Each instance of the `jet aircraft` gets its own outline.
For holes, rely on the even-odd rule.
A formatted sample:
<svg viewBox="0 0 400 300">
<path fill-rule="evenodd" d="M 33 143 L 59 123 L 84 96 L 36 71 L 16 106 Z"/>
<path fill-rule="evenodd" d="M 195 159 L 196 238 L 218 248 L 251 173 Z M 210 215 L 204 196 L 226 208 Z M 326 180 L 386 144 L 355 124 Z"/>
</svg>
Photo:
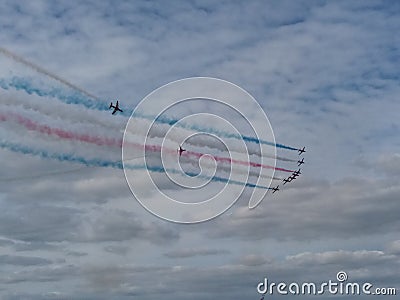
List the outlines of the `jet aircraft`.
<svg viewBox="0 0 400 300">
<path fill-rule="evenodd" d="M 297 177 L 298 176 L 302 174 L 301 171 L 300 167 L 298 170 L 293 172 L 292 175 L 293 176 Z"/>
<path fill-rule="evenodd" d="M 184 151 L 187 151 L 181 147 L 181 144 L 178 149 L 177 150 L 177 151 L 179 155 L 180 157 Z"/>
<path fill-rule="evenodd" d="M 302 148 L 304 149 L 298 149 L 299 155 L 305 152 L 306 152 L 305 147 Z"/>
<path fill-rule="evenodd" d="M 279 185 L 277 186 L 271 189 L 274 191 L 271 193 L 276 193 L 274 192 L 279 191 Z"/>
<path fill-rule="evenodd" d="M 304 158 L 301 159 L 303 160 L 298 160 L 297 164 L 298 162 L 298 166 L 299 166 L 305 163 L 304 160 Z"/>
<path fill-rule="evenodd" d="M 115 107 L 111 101 L 111 103 L 109 107 L 109 109 L 114 108 L 113 112 L 112 113 L 113 116 L 117 111 L 123 112 L 124 111 L 120 109 L 119 106 L 119 101 L 117 100 Z"/>
</svg>

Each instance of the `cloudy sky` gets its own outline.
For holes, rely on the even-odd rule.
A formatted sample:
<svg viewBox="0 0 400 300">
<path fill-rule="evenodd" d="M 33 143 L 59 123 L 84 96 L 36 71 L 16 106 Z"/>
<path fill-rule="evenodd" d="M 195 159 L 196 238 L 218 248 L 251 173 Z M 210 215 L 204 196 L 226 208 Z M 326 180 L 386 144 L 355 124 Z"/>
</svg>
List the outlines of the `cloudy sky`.
<svg viewBox="0 0 400 300">
<path fill-rule="evenodd" d="M 351 282 L 371 282 L 376 287 L 400 287 L 400 188 L 398 176 L 400 172 L 400 70 L 400 3 L 393 1 L 58 1 L 10 1 L 0 0 L 0 46 L 94 95 L 96 103 L 108 103 L 109 99 L 119 99 L 126 114 L 147 95 L 159 87 L 172 81 L 193 76 L 209 76 L 229 81 L 248 91 L 266 112 L 278 143 L 307 149 L 301 177 L 274 193 L 269 193 L 257 208 L 249 210 L 247 206 L 251 189 L 247 188 L 236 204 L 224 214 L 207 222 L 185 225 L 165 221 L 148 212 L 133 197 L 121 168 L 101 167 L 94 159 L 113 161 L 121 158 L 121 151 L 105 138 L 121 139 L 129 115 L 114 116 L 85 102 L 89 97 L 48 76 L 0 52 L 0 163 L 0 299 L 210 299 L 260 299 L 256 286 L 265 277 L 274 282 L 322 282 L 335 279 L 338 271 L 346 271 Z M 196 192 L 179 189 L 156 173 L 156 181 L 170 194 L 190 198 Z M 278 148 L 278 156 L 297 160 L 297 152 Z M 213 151 L 222 156 L 223 151 L 188 143 L 188 149 Z M 144 192 L 148 187 L 141 177 L 143 170 L 135 170 L 135 176 Z M 293 162 L 277 160 L 278 168 L 298 168 Z M 212 182 L 207 192 L 217 192 L 223 182 Z M 68 139 L 62 130 L 76 133 L 75 139 Z M 295 296 L 271 295 L 266 299 L 291 298 Z M 159 201 L 157 193 L 148 193 L 149 200 Z M 207 112 L 209 103 L 195 109 Z M 86 145 L 88 135 L 98 138 Z M 89 167 L 82 163 L 85 158 L 91 162 Z M 330 296 L 312 296 L 319 300 Z M 61 129 L 51 134 L 49 128 Z M 214 111 L 224 114 L 219 106 Z M 232 197 L 229 191 L 223 197 Z"/>
</svg>

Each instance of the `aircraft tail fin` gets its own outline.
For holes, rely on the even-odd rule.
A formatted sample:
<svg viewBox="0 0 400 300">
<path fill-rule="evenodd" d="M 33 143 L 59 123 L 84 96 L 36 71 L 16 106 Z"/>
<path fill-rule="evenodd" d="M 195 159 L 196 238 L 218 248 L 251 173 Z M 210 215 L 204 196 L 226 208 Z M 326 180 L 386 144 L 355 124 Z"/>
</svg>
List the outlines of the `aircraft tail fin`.
<svg viewBox="0 0 400 300">
<path fill-rule="evenodd" d="M 109 107 L 110 110 L 113 106 L 113 104 L 112 101 Z"/>
</svg>

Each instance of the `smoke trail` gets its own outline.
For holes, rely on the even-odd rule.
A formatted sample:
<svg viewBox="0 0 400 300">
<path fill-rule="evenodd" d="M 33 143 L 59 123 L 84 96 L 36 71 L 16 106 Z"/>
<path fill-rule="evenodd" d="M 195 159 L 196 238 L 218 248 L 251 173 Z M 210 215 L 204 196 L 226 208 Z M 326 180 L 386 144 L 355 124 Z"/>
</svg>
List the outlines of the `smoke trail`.
<svg viewBox="0 0 400 300">
<path fill-rule="evenodd" d="M 160 123 L 167 124 L 171 126 L 175 125 L 179 127 L 199 132 L 205 132 L 216 135 L 221 137 L 230 138 L 236 139 L 258 144 L 262 144 L 272 146 L 289 150 L 299 150 L 295 148 L 281 144 L 271 142 L 258 139 L 253 137 L 231 133 L 226 132 L 218 130 L 214 128 L 208 127 L 203 127 L 198 125 L 190 124 L 186 124 L 182 122 L 178 123 L 181 120 L 162 116 L 157 117 L 137 112 L 135 112 L 135 116 L 136 116 L 150 120 L 154 120 L 155 122 Z"/>
<path fill-rule="evenodd" d="M 98 137 L 85 134 L 78 134 L 58 128 L 53 128 L 47 125 L 40 124 L 30 119 L 14 113 L 10 113 L 6 115 L 0 113 L 0 121 L 6 121 L 11 119 L 15 119 L 20 124 L 24 126 L 28 129 L 37 131 L 43 134 L 52 135 L 65 139 L 74 140 L 94 144 L 100 146 L 112 146 L 121 148 L 123 143 L 122 139 L 116 139 L 104 137 Z M 238 160 L 224 157 L 214 156 L 212 157 L 217 161 L 223 163 L 235 164 L 260 168 L 274 169 L 277 171 L 288 172 L 292 173 L 294 171 L 286 169 L 253 162 Z M 161 152 L 162 147 L 158 145 L 142 145 L 135 143 L 127 142 L 126 146 L 134 147 L 140 149 L 144 147 L 146 151 Z M 200 158 L 205 154 L 192 151 L 185 151 L 181 156 L 188 157 Z M 164 150 L 171 155 L 176 155 L 176 149 L 164 147 Z"/>
<path fill-rule="evenodd" d="M 6 115 L 0 113 L 0 121 L 8 121 L 12 119 L 16 121 L 19 124 L 30 130 L 34 130 L 43 134 L 54 135 L 63 139 L 74 140 L 94 144 L 100 146 L 111 146 L 121 148 L 122 146 L 122 140 L 103 137 L 92 136 L 85 134 L 78 134 L 58 128 L 53 128 L 49 126 L 40 124 L 30 119 L 14 113 L 9 113 Z M 247 166 L 246 161 L 232 161 L 228 158 L 221 158 L 216 156 L 215 158 L 219 161 L 229 163 L 236 163 Z M 190 157 L 201 158 L 204 154 L 197 152 L 189 151 L 182 156 L 184 157 Z M 154 152 L 161 152 L 161 146 L 153 145 L 146 145 L 144 149 Z M 164 151 L 166 151 L 171 155 L 176 155 L 176 150 L 170 148 L 164 147 Z M 127 143 L 127 145 L 140 149 L 144 146 L 133 143 Z M 260 172 L 255 172 L 254 170 L 250 170 L 250 175 L 258 176 Z M 275 180 L 281 180 L 281 178 L 264 175 L 263 177 L 271 178 Z M 186 161 L 194 165 L 197 161 L 193 161 L 191 158 Z M 235 172 L 240 172 L 240 170 L 235 167 Z M 242 173 L 248 173 L 244 169 Z M 29 179 L 31 177 L 25 177 Z M 12 178 L 7 180 L 13 180 Z M 223 168 L 224 164 L 221 165 Z"/>
<path fill-rule="evenodd" d="M 274 180 L 282 181 L 284 179 L 283 178 L 275 176 L 271 176 L 266 174 L 261 174 L 263 173 L 258 170 L 249 169 L 243 168 L 234 168 L 233 171 L 234 173 L 245 174 L 249 174 L 250 176 L 254 176 L 266 178 Z M 197 160 L 196 161 L 191 159 L 187 159 L 183 162 L 191 164 L 194 168 L 199 166 L 199 164 Z M 223 164 L 217 167 L 221 167 L 224 171 L 228 173 L 232 171 L 232 168 Z M 206 161 L 202 161 L 202 166 L 214 168 L 215 166 L 214 164 Z"/>
<path fill-rule="evenodd" d="M 3 141 L 0 141 L 0 147 L 11 151 L 24 154 L 28 154 L 40 157 L 46 159 L 51 159 L 61 161 L 65 161 L 78 163 L 82 164 L 86 166 L 103 167 L 111 167 L 121 169 L 123 168 L 121 161 L 109 161 L 97 159 L 88 159 L 81 157 L 75 156 L 72 154 L 64 154 L 50 153 L 44 150 L 39 150 L 31 149 L 27 147 Z"/>
<path fill-rule="evenodd" d="M 275 169 L 276 171 L 289 172 L 295 172 L 292 170 L 285 169 L 283 168 L 275 167 L 258 163 L 251 162 L 238 160 L 229 158 L 214 156 L 213 157 L 216 161 L 230 163 L 242 165 L 247 166 L 258 167 L 270 169 Z M 185 151 L 182 155 L 188 156 L 192 156 L 198 158 L 199 158 L 204 155 L 201 153 L 190 151 Z"/>
<path fill-rule="evenodd" d="M 1 53 L 17 62 L 22 64 L 34 70 L 39 73 L 43 74 L 69 87 L 80 92 L 88 97 L 95 99 L 99 99 L 97 97 L 87 92 L 81 88 L 54 74 L 30 62 L 10 51 L 4 48 L 0 47 L 0 51 Z"/>
<path fill-rule="evenodd" d="M 42 150 L 37 150 L 26 147 L 8 142 L 0 141 L 0 147 L 11 151 L 24 154 L 28 154 L 40 157 L 46 159 L 52 159 L 60 161 L 65 161 L 78 163 L 82 164 L 86 166 L 103 167 L 110 167 L 118 169 L 123 169 L 122 161 L 109 161 L 97 159 L 89 159 L 82 157 L 75 156 L 71 154 L 63 153 L 50 153 L 46 151 Z M 239 185 L 254 188 L 260 188 L 269 190 L 271 188 L 264 186 L 251 183 L 247 183 L 233 180 L 227 178 L 216 176 L 211 177 L 202 175 L 199 178 L 230 184 Z M 149 171 L 155 172 L 162 173 L 168 172 L 178 174 L 182 174 L 182 171 L 173 169 L 165 169 L 162 167 L 152 167 L 144 165 L 132 165 L 126 164 L 125 168 L 132 170 L 141 170 L 145 169 Z M 193 177 L 199 175 L 195 173 L 190 173 L 186 172 L 187 175 Z"/>
<path fill-rule="evenodd" d="M 67 104 L 71 104 L 82 105 L 89 109 L 94 109 L 102 111 L 108 111 L 109 107 L 106 103 L 89 99 L 83 95 L 76 94 L 68 95 L 62 90 L 57 88 L 53 88 L 49 90 L 41 89 L 35 87 L 26 79 L 17 77 L 13 77 L 10 82 L 0 79 L 0 86 L 4 89 L 8 89 L 11 87 L 17 90 L 22 90 L 30 94 L 35 94 L 42 97 L 51 97 L 56 98 Z M 179 122 L 179 119 L 162 116 L 157 117 L 152 115 L 148 115 L 143 113 L 135 112 L 134 116 L 161 124 L 166 124 L 170 126 L 177 125 L 175 126 L 199 132 L 205 132 L 217 135 L 221 137 L 242 140 L 253 143 L 272 146 L 293 151 L 297 151 L 297 148 L 292 147 L 277 143 L 261 140 L 257 138 L 248 136 L 230 133 L 218 130 L 213 128 Z M 119 115 L 128 116 L 132 115 L 130 111 L 125 110 Z"/>
<path fill-rule="evenodd" d="M 75 173 L 82 170 L 83 169 L 89 167 L 87 166 L 83 166 L 81 167 L 68 170 L 63 170 L 47 172 L 42 173 L 38 174 L 34 174 L 25 176 L 18 176 L 14 177 L 0 178 L 0 182 L 9 182 L 20 181 L 36 179 L 40 179 L 44 177 L 47 177 L 57 175 L 62 175 L 66 174 Z"/>
<path fill-rule="evenodd" d="M 220 151 L 225 151 L 225 147 L 218 142 L 216 143 L 213 136 L 210 137 L 206 132 L 200 139 L 198 135 L 196 139 L 186 139 L 184 144 L 188 144 L 201 147 L 208 146 L 209 148 L 216 149 Z M 156 124 L 156 126 L 152 126 L 150 131 L 146 133 L 150 137 L 154 137 L 165 138 L 167 134 L 170 129 L 170 126 L 160 125 L 162 124 Z M 235 152 L 259 156 L 257 157 L 261 157 L 259 150 L 255 149 L 252 147 L 247 147 L 246 152 L 240 151 L 240 147 L 238 147 L 234 144 L 230 144 L 232 152 Z M 182 129 L 182 134 L 178 135 L 178 128 L 175 135 L 169 134 L 167 138 L 180 144 L 182 140 L 181 136 L 190 136 L 193 132 L 183 128 Z M 265 153 L 261 156 L 265 158 L 270 158 L 282 161 L 289 162 L 297 162 L 297 158 L 296 160 L 280 156 L 273 155 Z M 136 126 L 129 126 L 128 131 L 130 134 L 132 127 L 136 129 Z M 187 130 L 187 132 L 183 132 L 183 131 Z M 150 127 L 150 124 L 147 126 Z"/>
<path fill-rule="evenodd" d="M 38 103 L 35 97 L 6 96 L 0 95 L 0 105 L 5 106 L 6 111 L 12 111 L 16 109 L 25 111 L 43 116 L 45 116 L 57 121 L 62 120 L 75 125 L 78 124 L 100 127 L 105 130 L 111 130 L 119 133 L 122 132 L 125 126 L 125 120 L 121 118 L 115 118 L 107 119 L 105 123 L 100 117 L 96 110 L 83 110 L 79 107 L 71 106 L 61 102 L 49 101 L 51 99 L 43 99 L 47 101 L 40 103 Z"/>
<path fill-rule="evenodd" d="M 63 102 L 67 104 L 71 104 L 82 105 L 89 109 L 93 109 L 105 111 L 109 110 L 109 106 L 102 102 L 98 100 L 92 100 L 98 98 L 89 97 L 88 99 L 87 94 L 82 95 L 78 93 L 70 94 L 66 94 L 62 89 L 53 87 L 49 89 L 42 88 L 38 88 L 32 85 L 28 79 L 14 76 L 9 80 L 0 79 L 0 86 L 4 89 L 8 90 L 9 88 L 13 88 L 18 91 L 23 91 L 29 94 L 33 94 L 37 95 L 41 97 L 49 97 L 56 98 Z M 127 117 L 131 114 L 128 112 L 123 112 Z"/>
<path fill-rule="evenodd" d="M 80 123 L 84 124 L 86 123 L 91 125 L 95 124 L 105 129 L 110 129 L 115 130 L 119 133 L 122 129 L 124 124 L 114 124 L 112 121 L 116 119 L 108 120 L 108 123 L 101 122 L 96 115 L 83 112 L 79 109 L 75 108 L 69 108 L 69 115 L 60 112 L 66 109 L 63 107 L 50 107 L 49 104 L 42 104 L 41 106 L 31 101 L 22 100 L 17 97 L 12 99 L 4 99 L 1 96 L 0 100 L 2 105 L 11 106 L 9 105 L 21 106 L 25 109 L 40 114 L 45 115 L 53 119 L 63 119 L 73 124 Z M 194 146 L 204 147 L 206 145 L 211 148 L 214 148 L 223 151 L 217 144 L 211 142 L 211 140 L 203 139 L 199 140 L 195 139 L 189 139 L 184 142 Z M 157 125 L 148 133 L 150 137 L 157 137 L 164 138 L 165 135 L 169 128 L 163 128 L 163 125 Z M 297 162 L 297 158 L 296 160 L 284 157 L 264 154 L 263 157 L 271 158 L 287 162 Z M 253 151 L 249 147 L 247 153 L 259 156 L 257 151 Z M 173 139 L 173 136 L 169 136 L 170 139 L 179 143 L 179 138 Z M 133 128 L 140 132 L 140 126 Z"/>
<path fill-rule="evenodd" d="M 203 175 L 198 175 L 197 173 L 191 172 L 185 172 L 185 174 L 191 177 L 195 177 L 203 179 L 210 180 L 217 182 L 232 184 L 244 186 L 254 188 L 260 188 L 269 190 L 273 188 L 271 188 L 264 186 L 251 183 L 246 183 L 222 177 L 216 176 L 211 177 Z M 161 173 L 166 173 L 182 174 L 182 171 L 168 168 L 166 170 L 162 167 L 155 167 L 147 166 L 147 168 L 144 166 L 137 165 L 135 166 L 128 166 L 129 169 L 148 169 L 149 171 Z"/>
<path fill-rule="evenodd" d="M 80 103 L 81 104 L 85 103 L 88 108 L 94 108 L 102 110 L 108 110 L 108 106 L 98 100 L 101 100 L 94 95 L 58 76 L 30 62 L 10 51 L 4 48 L 0 47 L 0 52 L 17 62 L 22 64 L 61 83 L 74 90 L 79 92 L 85 96 L 99 101 L 94 101 L 90 99 L 85 99 L 76 94 L 72 97 L 66 97 L 57 89 L 53 89 L 47 94 L 28 85 L 26 81 L 19 82 L 18 78 L 14 78 L 11 83 L 13 87 L 25 89 L 29 93 L 35 93 L 41 96 L 64 97 L 64 99 L 60 99 L 68 102 L 68 104 L 72 103 L 76 104 Z M 208 128 L 203 128 L 192 125 L 192 130 L 196 130 L 202 132 L 208 132 L 220 135 L 229 138 L 243 139 L 245 141 L 273 146 L 280 148 L 291 150 L 299 150 L 295 148 L 281 144 L 276 144 L 271 142 L 260 140 L 254 137 L 242 136 L 222 132 Z M 176 119 L 164 117 L 158 118 L 159 122 L 172 125 L 180 121 Z M 154 116 L 142 115 L 143 118 L 150 118 L 154 121 Z M 130 115 L 129 111 L 124 111 L 124 115 Z M 4 82 L 0 82 L 0 85 L 5 88 Z"/>
<path fill-rule="evenodd" d="M 59 128 L 54 128 L 47 125 L 40 124 L 32 120 L 17 114 L 13 113 L 9 113 L 6 115 L 0 113 L 0 121 L 4 121 L 15 120 L 19 124 L 30 130 L 33 130 L 43 134 L 52 135 L 64 139 L 76 140 L 79 141 L 94 144 L 100 146 L 109 146 L 122 147 L 122 139 L 116 139 L 104 137 L 99 137 L 93 136 L 86 134 L 79 134 L 75 133 Z"/>
</svg>

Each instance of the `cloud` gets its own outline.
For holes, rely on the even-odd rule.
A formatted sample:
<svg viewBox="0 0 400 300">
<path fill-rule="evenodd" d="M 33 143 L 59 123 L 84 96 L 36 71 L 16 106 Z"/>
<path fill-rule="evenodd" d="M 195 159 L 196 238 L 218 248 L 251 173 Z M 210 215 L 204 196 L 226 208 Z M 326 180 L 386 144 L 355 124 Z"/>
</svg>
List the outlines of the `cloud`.
<svg viewBox="0 0 400 300">
<path fill-rule="evenodd" d="M 322 181 L 307 181 L 300 178 L 299 182 L 275 197 L 276 201 L 265 201 L 262 206 L 254 210 L 249 210 L 245 207 L 239 207 L 229 219 L 215 221 L 219 224 L 208 236 L 215 238 L 238 237 L 245 240 L 256 240 L 264 238 L 282 240 L 308 240 L 330 238 L 350 238 L 362 235 L 366 236 L 371 235 L 384 234 L 396 231 L 399 224 L 396 215 L 400 212 L 397 200 L 400 194 L 397 185 L 378 180 L 353 179 L 349 178 L 332 184 Z"/>
<path fill-rule="evenodd" d="M 130 247 L 119 245 L 109 245 L 105 247 L 104 250 L 110 253 L 121 255 L 126 255 L 130 249 L 128 248 Z"/>
<path fill-rule="evenodd" d="M 88 221 L 85 221 L 83 227 L 83 233 L 81 237 L 82 241 L 100 242 L 105 241 L 118 241 L 129 240 L 137 238 L 149 241 L 156 244 L 170 243 L 179 238 L 179 233 L 168 226 L 163 226 L 157 222 L 143 222 L 136 215 L 120 210 L 115 210 L 113 211 L 104 211 L 99 213 Z"/>
<path fill-rule="evenodd" d="M 86 278 L 91 289 L 91 293 L 77 291 L 80 296 L 88 294 L 101 299 L 105 299 L 111 295 L 117 296 L 122 299 L 134 296 L 144 299 L 153 299 L 162 295 L 167 298 L 186 299 L 214 299 L 216 292 L 221 296 L 239 299 L 244 295 L 253 298 L 257 297 L 256 286 L 265 276 L 272 282 L 295 282 L 300 283 L 313 281 L 317 284 L 331 280 L 336 282 L 336 273 L 344 270 L 348 275 L 348 282 L 370 282 L 376 287 L 383 287 L 383 283 L 388 287 L 398 283 L 397 272 L 399 262 L 397 256 L 389 254 L 384 251 L 339 251 L 299 253 L 281 260 L 269 259 L 262 265 L 229 264 L 220 266 L 206 266 L 193 268 L 185 266 L 161 267 L 157 266 L 149 267 L 128 264 L 118 265 L 110 265 L 104 262 L 103 264 L 87 268 L 80 267 L 79 273 Z M 74 299 L 79 296 L 68 292 L 65 296 Z M 238 261 L 246 260 L 249 256 L 238 257 Z M 73 268 L 68 268 L 73 272 Z"/>
<path fill-rule="evenodd" d="M 212 221 L 194 226 L 178 226 L 155 218 L 132 198 L 121 172 L 110 169 L 90 168 L 1 151 L 1 178 L 12 179 L 0 182 L 0 246 L 3 269 L 0 281 L 0 298 L 5 299 L 132 299 L 215 299 L 216 295 L 231 299 L 257 299 L 256 285 L 265 275 L 272 280 L 298 281 L 334 279 L 338 271 L 345 270 L 351 280 L 370 281 L 380 286 L 399 286 L 398 230 L 399 226 L 398 150 L 399 72 L 398 3 L 301 1 L 254 1 L 250 3 L 198 1 L 168 3 L 141 1 L 130 2 L 86 1 L 81 3 L 36 1 L 31 3 L 4 1 L 0 4 L 0 20 L 2 45 L 98 96 L 101 100 L 118 99 L 130 109 L 147 94 L 162 84 L 189 76 L 213 76 L 229 80 L 243 87 L 256 97 L 271 121 L 277 141 L 307 147 L 306 164 L 298 181 L 284 187 L 254 210 L 247 210 L 246 193 L 228 213 Z M 98 135 L 120 136 L 125 121 L 100 113 L 65 105 L 53 99 L 0 89 L 0 107 L 6 112 L 23 112 L 38 121 L 45 121 L 69 130 L 84 129 Z M 20 127 L 1 123 L 0 139 L 13 139 L 52 150 L 71 150 L 76 144 L 70 142 L 54 143 Z M 47 79 L 1 56 L 1 78 L 25 75 L 44 84 Z M 117 157 L 121 153 L 93 147 L 80 147 L 81 154 Z M 218 112 L 208 105 L 200 109 Z M 171 185 L 166 181 L 163 187 L 170 192 Z M 193 192 L 183 192 L 183 197 L 190 198 Z M 156 195 L 148 195 L 158 202 Z M 287 156 L 283 150 L 277 154 Z"/>
<path fill-rule="evenodd" d="M 400 169 L 400 154 L 396 153 L 386 153 L 377 158 L 377 160 L 372 162 L 364 158 L 359 160 L 360 165 L 366 168 L 372 168 L 379 174 L 383 174 L 390 178 L 389 179 L 398 174 L 398 173 Z"/>
<path fill-rule="evenodd" d="M 0 235 L 13 239 L 31 242 L 46 242 L 70 240 L 74 238 L 75 233 L 79 227 L 81 215 L 82 212 L 76 209 L 72 209 L 67 207 L 59 207 L 35 204 L 36 205 L 18 206 L 13 206 L 8 209 L 9 213 L 0 219 Z M 57 227 L 53 225 L 57 223 Z"/>
<path fill-rule="evenodd" d="M 270 262 L 270 259 L 266 258 L 267 257 L 260 255 L 250 254 L 241 258 L 239 261 L 240 264 L 249 267 L 253 267 L 262 266 Z"/>
<path fill-rule="evenodd" d="M 397 241 L 394 241 L 389 244 L 387 249 L 388 253 L 390 253 L 395 255 L 399 255 L 400 251 L 400 240 L 395 240 Z"/>
<path fill-rule="evenodd" d="M 309 264 L 324 265 L 328 264 L 337 265 L 345 265 L 349 268 L 362 268 L 365 261 L 369 261 L 369 264 L 381 264 L 389 262 L 387 261 L 392 261 L 394 257 L 386 254 L 382 251 L 368 251 L 364 250 L 360 251 L 346 251 L 340 250 L 338 251 L 333 251 L 321 253 L 301 253 L 294 256 L 288 256 L 288 261 L 296 265 L 302 266 L 311 265 Z"/>
<path fill-rule="evenodd" d="M 229 251 L 220 249 L 212 249 L 204 248 L 202 249 L 196 248 L 194 249 L 181 249 L 165 253 L 164 255 L 169 258 L 174 258 L 176 259 L 181 258 L 185 258 L 199 256 L 221 255 L 222 255 L 231 253 Z"/>
<path fill-rule="evenodd" d="M 47 265 L 52 263 L 51 261 L 40 257 L 17 256 L 6 255 L 1 255 L 0 258 L 0 263 L 3 265 L 8 264 L 6 265 L 26 266 Z"/>
</svg>

